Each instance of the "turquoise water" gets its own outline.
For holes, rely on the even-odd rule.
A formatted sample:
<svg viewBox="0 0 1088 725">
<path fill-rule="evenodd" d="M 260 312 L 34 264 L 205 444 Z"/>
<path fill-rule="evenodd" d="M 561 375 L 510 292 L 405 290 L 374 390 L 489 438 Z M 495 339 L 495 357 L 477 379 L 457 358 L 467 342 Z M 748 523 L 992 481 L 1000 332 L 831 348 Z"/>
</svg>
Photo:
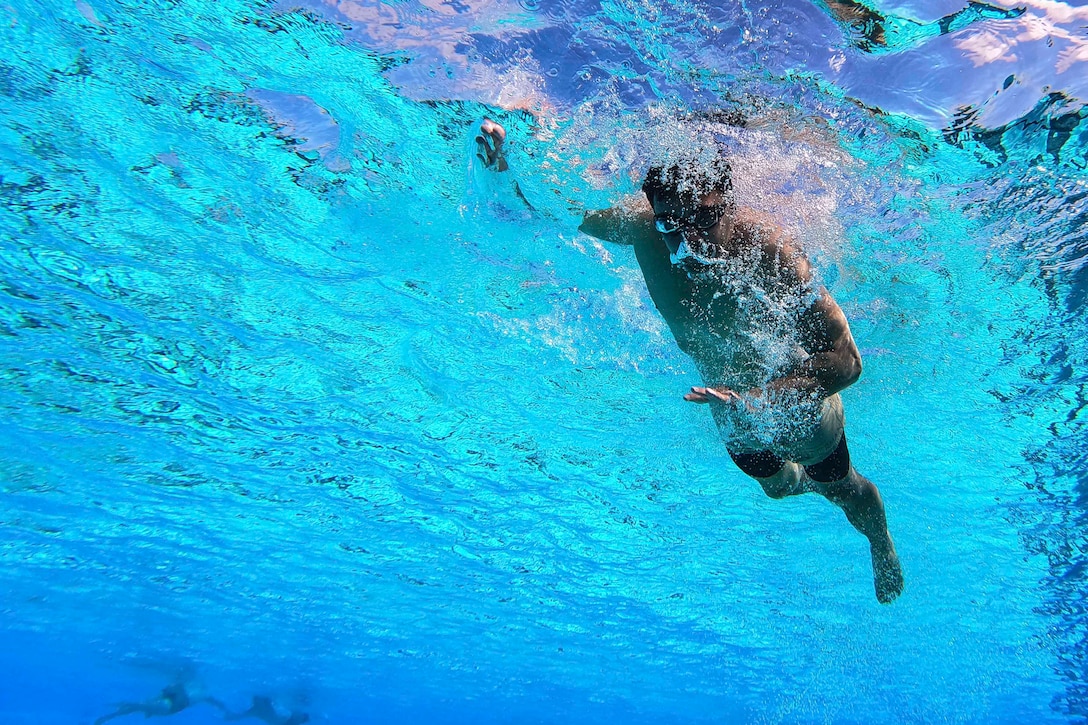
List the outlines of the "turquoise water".
<svg viewBox="0 0 1088 725">
<path fill-rule="evenodd" d="M 891 47 L 861 42 L 862 32 L 820 4 L 474 3 L 12 2 L 1 7 L 0 293 L 0 721 L 85 724 L 178 681 L 239 713 L 258 694 L 315 722 L 788 722 L 1079 722 L 1088 716 L 1085 586 L 1085 152 L 1083 7 L 1037 3 L 1022 15 L 978 18 L 942 36 L 939 22 L 961 6 L 879 7 L 902 30 Z M 854 462 L 883 492 L 908 583 L 893 606 L 876 604 L 864 541 L 822 498 L 768 499 L 730 463 L 707 412 L 680 399 L 697 377 L 650 303 L 630 249 L 603 246 L 576 232 L 581 213 L 635 191 L 655 141 L 680 109 L 727 107 L 759 119 L 738 147 L 739 193 L 803 235 L 821 276 L 847 314 L 867 367 L 845 396 Z M 509 182 L 474 165 L 474 126 L 490 115 L 510 130 L 512 170 L 536 212 L 524 209 Z M 222 722 L 220 710 L 203 702 L 170 717 L 176 723 Z"/>
</svg>

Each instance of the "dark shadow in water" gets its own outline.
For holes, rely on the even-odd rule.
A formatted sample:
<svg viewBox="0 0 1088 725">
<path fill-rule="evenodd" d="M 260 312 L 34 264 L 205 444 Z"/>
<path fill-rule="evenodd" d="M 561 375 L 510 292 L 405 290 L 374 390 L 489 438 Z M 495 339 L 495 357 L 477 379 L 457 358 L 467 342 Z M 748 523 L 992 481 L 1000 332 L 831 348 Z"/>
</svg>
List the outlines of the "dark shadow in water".
<svg viewBox="0 0 1088 725">
<path fill-rule="evenodd" d="M 968 149 L 974 144 L 979 144 L 991 153 L 976 154 L 982 163 L 995 168 L 1016 157 L 1030 164 L 1050 162 L 1070 165 L 1082 170 L 1088 167 L 1088 150 L 1078 139 L 1081 132 L 1088 133 L 1088 109 L 1062 92 L 1052 92 L 1039 101 L 1033 109 L 1023 116 L 996 128 L 986 128 L 979 123 L 981 109 L 974 106 L 965 106 L 958 109 L 951 124 L 942 132 L 945 140 L 952 145 Z M 1014 82 L 1010 75 L 1005 84 L 1006 89 Z"/>
<path fill-rule="evenodd" d="M 903 16 L 887 15 L 856 0 L 816 0 L 818 4 L 842 27 L 851 45 L 864 53 L 877 54 L 892 53 L 916 47 L 933 38 L 955 32 L 983 20 L 1007 19 L 1019 17 L 1025 12 L 1024 8 L 1007 9 L 980 2 L 969 2 L 966 8 L 928 23 L 923 23 Z"/>
</svg>

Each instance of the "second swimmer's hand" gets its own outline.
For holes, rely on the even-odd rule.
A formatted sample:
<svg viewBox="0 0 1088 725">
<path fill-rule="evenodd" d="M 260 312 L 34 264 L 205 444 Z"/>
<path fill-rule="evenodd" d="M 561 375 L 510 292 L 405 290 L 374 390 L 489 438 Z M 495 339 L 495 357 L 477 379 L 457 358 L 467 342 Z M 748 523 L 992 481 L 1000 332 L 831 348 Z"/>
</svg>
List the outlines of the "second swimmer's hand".
<svg viewBox="0 0 1088 725">
<path fill-rule="evenodd" d="M 480 134 L 476 137 L 477 151 L 477 156 L 487 168 L 491 168 L 500 172 L 506 171 L 508 166 L 502 149 L 506 134 L 505 129 L 499 124 L 489 119 L 485 118 L 480 126 Z"/>
<path fill-rule="evenodd" d="M 712 387 L 692 386 L 689 393 L 684 395 L 684 400 L 702 404 L 710 403 L 712 401 L 729 404 L 734 404 L 742 401 L 741 395 L 732 389 L 724 387 Z"/>
</svg>

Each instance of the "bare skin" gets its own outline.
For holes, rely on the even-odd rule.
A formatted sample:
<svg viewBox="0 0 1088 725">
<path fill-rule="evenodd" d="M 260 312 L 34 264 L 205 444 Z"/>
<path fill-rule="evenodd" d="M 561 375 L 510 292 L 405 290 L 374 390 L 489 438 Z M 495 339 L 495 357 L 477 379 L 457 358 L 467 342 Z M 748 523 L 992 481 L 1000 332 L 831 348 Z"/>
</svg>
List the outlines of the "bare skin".
<svg viewBox="0 0 1088 725">
<path fill-rule="evenodd" d="M 608 242 L 633 246 L 649 292 L 681 349 L 692 357 L 705 382 L 683 395 L 686 401 L 709 406 L 731 450 L 757 450 L 767 447 L 739 433 L 732 421 L 761 420 L 764 415 L 789 417 L 806 406 L 811 409 L 855 382 L 861 373 L 861 359 L 843 312 L 826 289 L 814 286 L 810 264 L 802 252 L 772 221 L 735 206 L 718 191 L 684 194 L 666 188 L 649 202 L 587 214 L 580 230 Z M 813 480 L 804 469 L 820 460 L 792 460 L 777 449 L 772 452 L 785 460 L 780 471 L 767 478 L 755 478 L 772 499 L 815 492 L 842 508 L 849 522 L 869 540 L 876 595 L 881 604 L 893 601 L 903 590 L 903 577 L 878 489 L 851 466 L 843 479 L 827 482 Z M 480 157 L 490 168 L 505 170 L 502 148 L 506 134 L 500 125 L 486 119 L 479 130 Z M 752 341 L 771 329 L 799 351 L 787 363 Z M 805 430 L 802 436 L 835 436 L 826 440 L 790 440 L 786 450 L 803 450 L 808 442 L 815 449 L 833 448 L 841 436 L 841 427 L 830 432 Z M 654 226 L 654 215 L 667 215 L 682 221 L 675 233 L 661 234 Z M 702 230 L 693 221 L 699 208 L 719 210 L 718 222 Z"/>
<path fill-rule="evenodd" d="M 500 125 L 486 118 L 482 123 L 480 129 L 481 133 L 476 138 L 478 150 L 477 157 L 489 168 L 493 168 L 497 171 L 502 172 L 508 170 L 508 165 L 503 154 L 502 149 L 506 134 L 505 129 Z"/>
</svg>

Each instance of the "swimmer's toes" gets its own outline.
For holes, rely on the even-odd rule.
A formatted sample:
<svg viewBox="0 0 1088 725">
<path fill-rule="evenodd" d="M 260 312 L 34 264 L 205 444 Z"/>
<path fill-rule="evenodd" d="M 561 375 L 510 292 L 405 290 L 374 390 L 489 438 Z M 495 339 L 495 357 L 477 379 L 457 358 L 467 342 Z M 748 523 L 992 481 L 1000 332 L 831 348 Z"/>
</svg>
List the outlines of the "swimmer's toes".
<svg viewBox="0 0 1088 725">
<path fill-rule="evenodd" d="M 903 574 L 896 555 L 892 554 L 891 556 L 882 556 L 874 555 L 873 559 L 874 569 L 874 583 L 878 601 L 883 604 L 888 604 L 895 600 L 902 592 L 904 585 Z"/>
</svg>

